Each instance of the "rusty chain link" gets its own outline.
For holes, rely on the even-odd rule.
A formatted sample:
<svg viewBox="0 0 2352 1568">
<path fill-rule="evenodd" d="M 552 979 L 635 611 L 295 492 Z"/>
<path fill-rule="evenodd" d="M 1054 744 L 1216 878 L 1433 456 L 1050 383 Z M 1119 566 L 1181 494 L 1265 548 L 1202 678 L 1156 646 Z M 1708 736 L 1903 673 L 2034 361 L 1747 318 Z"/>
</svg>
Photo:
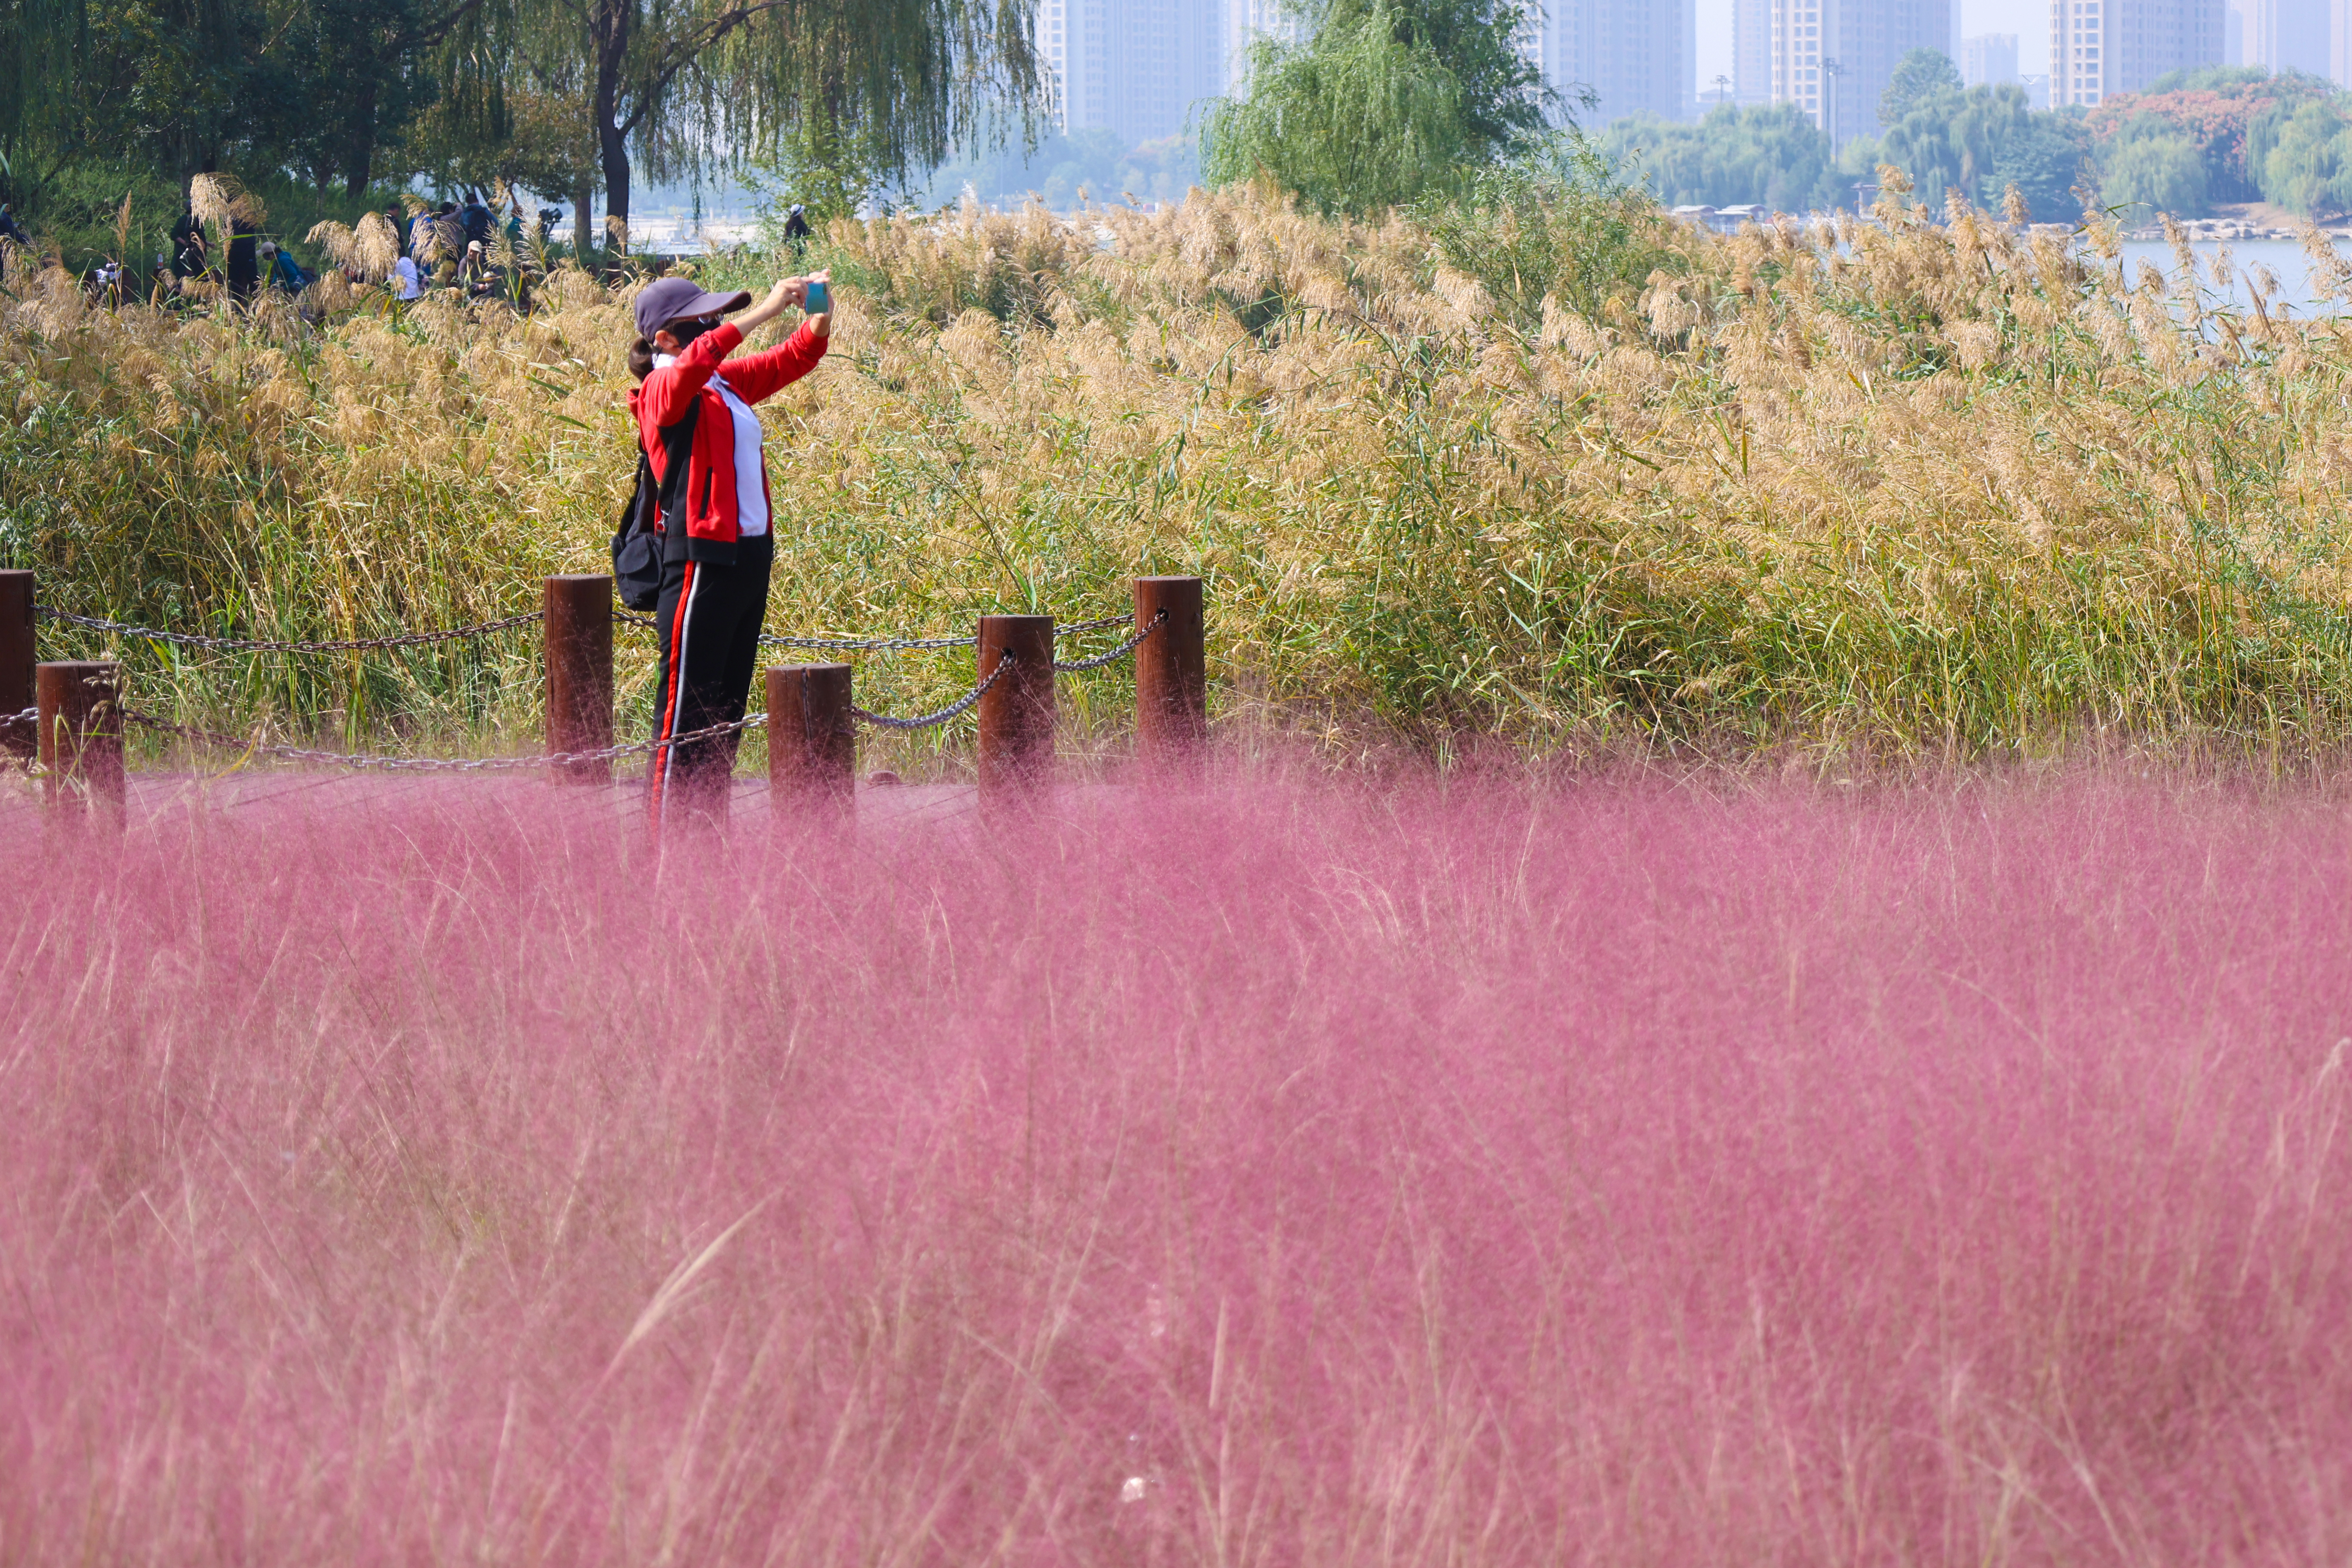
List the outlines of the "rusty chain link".
<svg viewBox="0 0 2352 1568">
<path fill-rule="evenodd" d="M 1055 661 L 1053 668 L 1056 673 L 1076 673 L 1102 668 L 1129 655 L 1167 619 L 1167 609 L 1163 606 L 1148 624 L 1115 648 L 1102 655 L 1074 661 Z"/>
<path fill-rule="evenodd" d="M 849 710 L 854 717 L 874 726 L 901 731 L 918 730 L 948 722 L 972 708 L 1014 662 L 1014 656 L 1008 652 L 1002 656 L 996 667 L 966 695 L 946 708 L 929 714 L 909 718 L 895 718 L 876 713 L 851 703 Z"/>
<path fill-rule="evenodd" d="M 171 631 L 79 615 L 37 604 L 36 617 L 148 640 L 226 652 L 278 652 L 317 654 L 356 652 L 429 645 L 464 638 L 476 637 L 534 623 L 543 618 L 544 611 L 533 610 L 490 622 L 427 632 L 398 634 L 381 637 L 322 641 L 268 639 L 241 639 Z"/>
<path fill-rule="evenodd" d="M 216 747 L 301 762 L 323 763 L 354 769 L 419 772 L 518 771 L 614 760 L 764 727 L 768 715 L 761 713 L 706 727 L 665 740 L 653 739 L 583 752 L 519 757 L 471 759 L 443 759 L 374 755 L 281 744 L 184 725 L 155 716 L 122 708 L 120 718 L 131 726 Z M 897 730 L 913 730 L 943 723 L 970 710 L 1014 661 L 1008 654 L 990 675 L 960 700 L 934 713 L 906 719 L 893 718 L 852 706 L 852 715 L 873 725 Z M 37 719 L 37 708 L 16 717 Z"/>
</svg>

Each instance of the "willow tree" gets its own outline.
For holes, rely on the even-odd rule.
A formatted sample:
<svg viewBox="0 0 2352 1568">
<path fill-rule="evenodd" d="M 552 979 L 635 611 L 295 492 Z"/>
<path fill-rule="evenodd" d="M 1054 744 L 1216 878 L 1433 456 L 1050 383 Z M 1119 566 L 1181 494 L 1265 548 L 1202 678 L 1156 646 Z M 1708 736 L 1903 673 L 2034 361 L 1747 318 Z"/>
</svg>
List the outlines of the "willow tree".
<svg viewBox="0 0 2352 1568">
<path fill-rule="evenodd" d="M 910 179 L 963 143 L 1034 128 L 1045 93 L 1029 0 L 507 0 L 530 91 L 583 104 L 604 187 L 608 242 L 625 244 L 634 176 L 640 163 L 653 177 L 751 160 L 828 174 L 839 189 L 868 190 Z"/>
<path fill-rule="evenodd" d="M 1465 189 L 1484 168 L 1541 150 L 1549 129 L 1570 107 L 1515 43 L 1532 8 L 1507 0 L 1294 0 L 1291 10 L 1301 41 L 1269 33 L 1252 45 L 1246 93 L 1209 106 L 1203 126 L 1204 172 L 1213 184 L 1264 176 L 1330 213 L 1366 215 Z"/>
</svg>

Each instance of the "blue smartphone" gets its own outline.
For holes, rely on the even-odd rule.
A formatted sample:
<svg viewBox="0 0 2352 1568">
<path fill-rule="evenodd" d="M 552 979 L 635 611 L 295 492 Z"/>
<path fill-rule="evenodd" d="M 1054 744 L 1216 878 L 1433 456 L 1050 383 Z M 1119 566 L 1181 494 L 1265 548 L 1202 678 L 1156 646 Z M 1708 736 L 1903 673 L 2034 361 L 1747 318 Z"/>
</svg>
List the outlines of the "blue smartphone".
<svg viewBox="0 0 2352 1568">
<path fill-rule="evenodd" d="M 825 280 L 811 279 L 808 284 L 803 307 L 804 313 L 810 315 L 828 312 L 830 309 L 829 291 Z"/>
</svg>

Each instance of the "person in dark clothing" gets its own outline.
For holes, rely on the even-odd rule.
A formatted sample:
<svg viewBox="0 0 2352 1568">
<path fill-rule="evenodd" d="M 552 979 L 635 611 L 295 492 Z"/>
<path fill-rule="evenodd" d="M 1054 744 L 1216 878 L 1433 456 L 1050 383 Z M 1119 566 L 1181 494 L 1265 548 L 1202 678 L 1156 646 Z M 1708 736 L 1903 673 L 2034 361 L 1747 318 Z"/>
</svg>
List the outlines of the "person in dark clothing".
<svg viewBox="0 0 2352 1568">
<path fill-rule="evenodd" d="M 239 302 L 249 301 L 258 288 L 260 277 L 257 234 L 243 222 L 233 220 L 226 258 L 227 281 L 232 297 Z"/>
<path fill-rule="evenodd" d="M 494 216 L 478 192 L 468 189 L 467 205 L 463 210 L 461 220 L 467 244 L 480 244 L 487 250 L 491 239 L 495 223 Z"/>
<path fill-rule="evenodd" d="M 784 239 L 794 250 L 796 255 L 803 252 L 813 231 L 806 218 L 803 206 L 800 204 L 794 204 L 790 207 L 783 231 Z"/>
<path fill-rule="evenodd" d="M 30 237 L 17 221 L 8 205 L 0 202 L 0 239 L 30 249 L 32 243 Z M 6 256 L 5 247 L 0 247 L 0 278 L 5 278 L 6 269 Z"/>
<path fill-rule="evenodd" d="M 171 231 L 172 269 L 176 279 L 184 280 L 202 276 L 209 264 L 207 237 L 202 224 L 189 206 L 174 223 Z"/>
<path fill-rule="evenodd" d="M 793 304 L 810 304 L 813 278 L 780 279 L 760 305 L 731 324 L 720 318 L 751 304 L 749 293 L 706 294 L 689 279 L 671 277 L 651 283 L 638 294 L 635 311 L 639 336 L 629 353 L 630 369 L 642 384 L 630 396 L 640 444 L 661 490 L 663 575 L 656 615 L 660 652 L 656 691 L 656 737 L 664 741 L 742 718 L 756 667 L 774 551 L 772 501 L 756 405 L 815 367 L 826 350 L 831 321 L 822 308 L 777 347 L 730 360 L 744 335 Z M 724 820 L 739 732 L 656 749 L 648 775 L 648 802 L 655 829 L 681 816 Z"/>
</svg>

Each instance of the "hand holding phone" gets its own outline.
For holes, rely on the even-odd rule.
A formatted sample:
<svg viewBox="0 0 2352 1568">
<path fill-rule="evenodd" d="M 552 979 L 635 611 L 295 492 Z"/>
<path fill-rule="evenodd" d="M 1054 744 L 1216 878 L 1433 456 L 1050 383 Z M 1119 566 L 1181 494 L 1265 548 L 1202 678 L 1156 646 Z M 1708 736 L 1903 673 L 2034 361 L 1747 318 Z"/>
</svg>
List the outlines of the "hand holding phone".
<svg viewBox="0 0 2352 1568">
<path fill-rule="evenodd" d="M 803 307 L 805 313 L 812 316 L 830 312 L 831 307 L 827 280 L 822 278 L 812 277 L 807 279 Z"/>
</svg>

